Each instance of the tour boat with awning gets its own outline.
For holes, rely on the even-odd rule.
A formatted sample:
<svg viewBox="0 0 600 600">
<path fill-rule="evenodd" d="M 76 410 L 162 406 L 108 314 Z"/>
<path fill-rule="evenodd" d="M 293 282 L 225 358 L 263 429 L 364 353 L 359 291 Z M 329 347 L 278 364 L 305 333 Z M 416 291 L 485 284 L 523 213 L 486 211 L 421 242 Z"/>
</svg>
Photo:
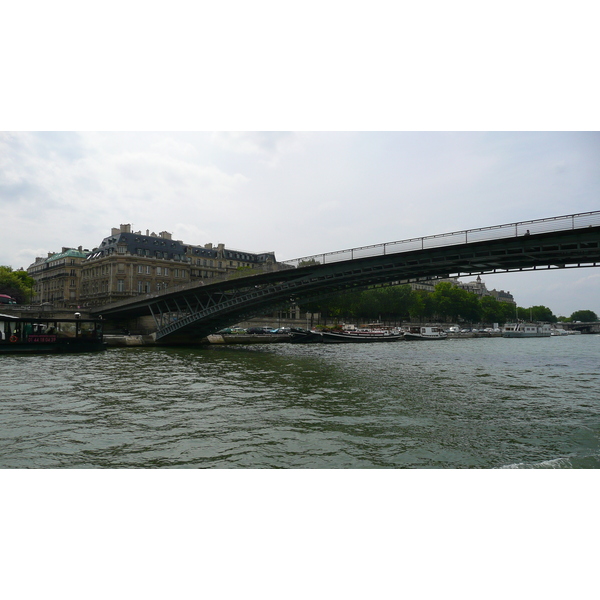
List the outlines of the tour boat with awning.
<svg viewBox="0 0 600 600">
<path fill-rule="evenodd" d="M 103 340 L 102 319 L 81 319 L 76 316 L 72 319 L 58 318 L 21 317 L 0 313 L 0 354 L 19 353 L 68 353 L 89 352 L 105 350 L 107 345 Z"/>
</svg>

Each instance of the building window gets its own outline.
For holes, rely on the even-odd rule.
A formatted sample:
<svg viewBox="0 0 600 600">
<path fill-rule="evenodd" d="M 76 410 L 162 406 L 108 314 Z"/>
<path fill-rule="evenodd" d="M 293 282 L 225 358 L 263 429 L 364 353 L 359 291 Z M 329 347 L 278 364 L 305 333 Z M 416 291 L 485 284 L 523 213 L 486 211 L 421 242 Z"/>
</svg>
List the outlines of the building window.
<svg viewBox="0 0 600 600">
<path fill-rule="evenodd" d="M 143 265 L 138 265 L 138 274 L 143 274 Z"/>
<path fill-rule="evenodd" d="M 157 276 L 161 276 L 162 274 L 162 267 L 156 267 L 156 274 Z"/>
<path fill-rule="evenodd" d="M 125 283 L 124 280 L 120 279 L 118 280 L 117 281 L 117 292 L 123 292 L 125 291 L 124 284 Z"/>
<path fill-rule="evenodd" d="M 146 274 L 150 275 L 151 273 L 151 268 L 150 266 L 146 266 Z"/>
</svg>

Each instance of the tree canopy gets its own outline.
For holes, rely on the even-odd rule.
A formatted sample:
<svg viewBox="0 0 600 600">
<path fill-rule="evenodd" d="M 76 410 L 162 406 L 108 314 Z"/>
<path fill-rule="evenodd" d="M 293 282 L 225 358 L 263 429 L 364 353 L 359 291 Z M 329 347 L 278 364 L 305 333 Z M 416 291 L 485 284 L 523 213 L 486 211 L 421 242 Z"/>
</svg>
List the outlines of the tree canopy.
<svg viewBox="0 0 600 600">
<path fill-rule="evenodd" d="M 30 301 L 32 294 L 32 288 L 35 282 L 32 278 L 28 276 L 27 272 L 22 270 L 15 271 L 9 266 L 0 266 L 0 294 L 5 294 L 12 297 L 20 304 L 26 303 Z"/>
<path fill-rule="evenodd" d="M 519 307 L 517 311 L 519 319 L 537 321 L 544 321 L 552 323 L 557 322 L 558 318 L 552 313 L 551 309 L 542 305 L 534 306 L 527 308 L 523 308 Z"/>
<path fill-rule="evenodd" d="M 598 316 L 594 311 L 588 310 L 578 310 L 571 314 L 569 321 L 573 322 L 576 321 L 587 322 L 591 322 L 598 321 Z"/>
<path fill-rule="evenodd" d="M 482 297 L 457 287 L 449 282 L 439 282 L 431 293 L 424 290 L 412 290 L 410 286 L 406 285 L 370 288 L 362 291 L 350 291 L 318 301 L 301 304 L 301 310 L 313 313 L 321 313 L 325 320 L 352 320 L 373 321 L 434 320 L 450 322 L 501 324 L 517 319 L 556 322 L 557 318 L 547 306 L 535 306 L 527 308 L 516 308 L 514 304 L 499 302 L 496 298 L 489 296 Z"/>
</svg>

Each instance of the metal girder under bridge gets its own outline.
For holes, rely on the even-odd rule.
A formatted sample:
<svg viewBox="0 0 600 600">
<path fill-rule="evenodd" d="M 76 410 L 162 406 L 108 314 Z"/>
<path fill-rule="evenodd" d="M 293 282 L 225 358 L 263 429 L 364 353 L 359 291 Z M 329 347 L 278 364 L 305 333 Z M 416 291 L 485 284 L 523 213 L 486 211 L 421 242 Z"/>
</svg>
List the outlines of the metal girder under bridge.
<svg viewBox="0 0 600 600">
<path fill-rule="evenodd" d="M 345 291 L 379 285 L 412 283 L 418 281 L 470 275 L 529 270 L 575 268 L 600 266 L 600 211 L 591 212 L 418 238 L 306 257 L 278 264 L 273 271 L 242 277 L 233 277 L 212 283 L 200 282 L 96 308 L 91 311 L 109 318 L 123 318 L 152 314 L 156 323 L 156 340 L 165 343 L 193 342 L 226 326 L 275 310 Z"/>
</svg>

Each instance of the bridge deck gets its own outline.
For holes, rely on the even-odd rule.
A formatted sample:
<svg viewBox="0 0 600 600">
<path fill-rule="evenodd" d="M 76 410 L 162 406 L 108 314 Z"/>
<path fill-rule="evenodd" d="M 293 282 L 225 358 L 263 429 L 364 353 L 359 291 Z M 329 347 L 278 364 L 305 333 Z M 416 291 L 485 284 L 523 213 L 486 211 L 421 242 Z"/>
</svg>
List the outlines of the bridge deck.
<svg viewBox="0 0 600 600">
<path fill-rule="evenodd" d="M 122 317 L 153 314 L 157 326 L 157 339 L 177 341 L 205 336 L 227 325 L 279 308 L 346 290 L 391 283 L 405 283 L 428 279 L 521 270 L 579 268 L 600 265 L 600 211 L 548 219 L 396 242 L 285 261 L 279 270 L 223 280 L 207 284 L 200 282 L 172 290 L 147 295 L 92 310 L 107 317 Z"/>
</svg>

